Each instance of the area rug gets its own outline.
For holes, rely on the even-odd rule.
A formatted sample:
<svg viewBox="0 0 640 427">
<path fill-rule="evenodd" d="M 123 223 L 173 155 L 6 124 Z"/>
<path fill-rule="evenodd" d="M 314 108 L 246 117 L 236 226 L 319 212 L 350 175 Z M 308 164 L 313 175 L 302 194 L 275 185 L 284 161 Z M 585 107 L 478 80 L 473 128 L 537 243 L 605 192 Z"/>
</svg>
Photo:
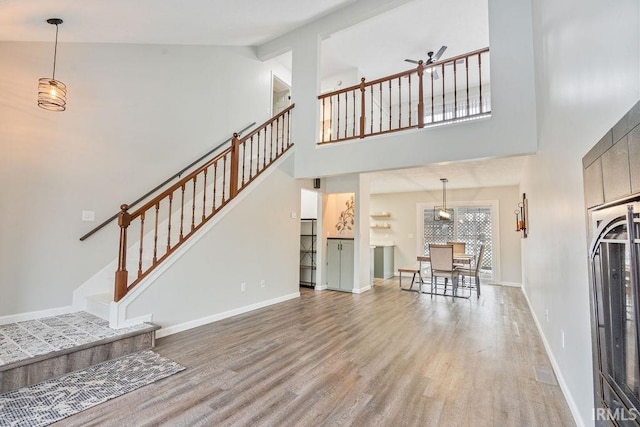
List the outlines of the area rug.
<svg viewBox="0 0 640 427">
<path fill-rule="evenodd" d="M 0 426 L 45 426 L 89 408 L 184 370 L 184 367 L 150 350 L 146 350 L 109 361 L 47 381 L 0 395 Z"/>
</svg>

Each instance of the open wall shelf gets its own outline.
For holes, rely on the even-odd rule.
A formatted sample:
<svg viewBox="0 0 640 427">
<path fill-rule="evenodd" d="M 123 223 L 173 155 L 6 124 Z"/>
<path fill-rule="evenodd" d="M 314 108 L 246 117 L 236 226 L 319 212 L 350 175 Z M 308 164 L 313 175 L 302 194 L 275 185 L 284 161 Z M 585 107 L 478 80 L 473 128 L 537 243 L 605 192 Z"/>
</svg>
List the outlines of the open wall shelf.
<svg viewBox="0 0 640 427">
<path fill-rule="evenodd" d="M 315 287 L 316 283 L 316 267 L 317 224 L 317 220 L 308 218 L 301 219 L 300 244 L 300 286 L 311 287 Z"/>
</svg>

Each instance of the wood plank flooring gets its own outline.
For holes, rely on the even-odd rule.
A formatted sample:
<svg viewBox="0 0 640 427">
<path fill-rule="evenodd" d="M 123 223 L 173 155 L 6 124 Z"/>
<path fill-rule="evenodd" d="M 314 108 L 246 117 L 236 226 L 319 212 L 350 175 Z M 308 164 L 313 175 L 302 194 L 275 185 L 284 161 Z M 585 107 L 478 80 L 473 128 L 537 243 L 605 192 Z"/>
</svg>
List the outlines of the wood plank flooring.
<svg viewBox="0 0 640 427">
<path fill-rule="evenodd" d="M 536 381 L 535 368 L 552 369 L 521 290 L 497 286 L 483 286 L 482 298 L 460 299 L 401 291 L 396 278 L 377 282 L 371 291 L 361 294 L 301 289 L 301 298 L 207 325 L 157 340 L 157 352 L 187 367 L 185 371 L 61 421 L 58 425 L 83 426 L 97 425 L 130 426 L 157 425 L 182 426 L 319 426 L 330 425 L 379 426 L 568 426 L 575 425 L 559 386 Z"/>
</svg>

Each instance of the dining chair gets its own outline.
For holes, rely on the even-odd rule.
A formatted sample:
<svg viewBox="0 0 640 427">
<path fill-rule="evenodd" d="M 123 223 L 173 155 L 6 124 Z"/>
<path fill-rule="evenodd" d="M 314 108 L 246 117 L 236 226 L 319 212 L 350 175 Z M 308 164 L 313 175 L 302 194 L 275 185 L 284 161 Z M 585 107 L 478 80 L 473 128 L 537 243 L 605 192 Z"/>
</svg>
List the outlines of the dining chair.
<svg viewBox="0 0 640 427">
<path fill-rule="evenodd" d="M 464 277 L 474 277 L 474 285 L 476 289 L 478 299 L 481 293 L 480 284 L 480 279 L 479 275 L 480 271 L 480 266 L 482 265 L 482 261 L 485 245 L 481 244 L 474 268 L 458 268 L 460 274 L 463 278 L 463 285 L 464 283 Z"/>
<path fill-rule="evenodd" d="M 453 245 L 453 253 L 456 254 L 464 254 L 466 249 L 466 243 L 464 242 L 455 242 L 451 241 L 446 243 L 448 245 Z"/>
<path fill-rule="evenodd" d="M 431 293 L 434 294 L 434 280 L 437 287 L 437 277 L 443 277 L 445 281 L 444 293 L 446 290 L 448 279 L 452 279 L 453 295 L 456 295 L 457 291 L 458 279 L 460 272 L 458 268 L 453 265 L 453 245 L 448 245 L 430 244 L 429 248 L 431 268 Z"/>
</svg>

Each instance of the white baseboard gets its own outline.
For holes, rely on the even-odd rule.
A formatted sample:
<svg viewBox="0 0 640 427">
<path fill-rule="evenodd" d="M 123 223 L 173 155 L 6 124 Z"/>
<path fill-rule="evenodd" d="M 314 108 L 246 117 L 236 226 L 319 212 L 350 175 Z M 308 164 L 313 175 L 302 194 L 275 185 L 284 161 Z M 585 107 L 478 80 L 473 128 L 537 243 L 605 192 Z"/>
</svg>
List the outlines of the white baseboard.
<svg viewBox="0 0 640 427">
<path fill-rule="evenodd" d="M 238 308 L 219 313 L 202 318 L 175 325 L 163 327 L 156 332 L 157 339 L 163 337 L 187 330 L 210 323 L 255 310 L 296 298 L 300 298 L 300 292 L 296 292 L 291 294 L 290 294 Z"/>
<path fill-rule="evenodd" d="M 512 287 L 522 288 L 522 284 L 521 283 L 511 282 L 500 282 L 499 284 L 503 286 Z"/>
<path fill-rule="evenodd" d="M 113 329 L 118 329 L 125 328 L 141 324 L 146 322 L 151 324 L 153 315 L 151 314 L 144 315 L 133 318 L 124 319 L 116 321 L 112 321 L 111 308 L 116 303 L 112 302 L 110 306 L 110 316 L 109 314 L 110 327 Z M 118 315 L 118 311 L 114 310 L 114 317 Z"/>
<path fill-rule="evenodd" d="M 327 285 L 326 284 L 324 285 L 319 285 L 317 284 L 314 289 L 317 290 L 324 290 L 328 289 Z"/>
<path fill-rule="evenodd" d="M 371 290 L 371 285 L 369 285 L 364 287 L 358 288 L 354 288 L 352 291 L 352 293 L 358 294 Z"/>
<path fill-rule="evenodd" d="M 573 397 L 559 368 L 559 366 L 552 352 L 549 344 L 543 332 L 540 324 L 526 292 L 526 288 L 522 287 L 522 291 L 524 295 L 533 318 L 544 345 L 547 354 L 549 358 L 560 387 L 571 411 L 575 422 L 578 427 L 587 427 L 581 416 L 577 406 Z"/>
<path fill-rule="evenodd" d="M 5 324 L 18 322 L 32 320 L 47 317 L 70 313 L 76 311 L 73 306 L 65 306 L 51 309 L 22 313 L 12 315 L 2 316 L 0 318 L 0 325 Z"/>
</svg>

